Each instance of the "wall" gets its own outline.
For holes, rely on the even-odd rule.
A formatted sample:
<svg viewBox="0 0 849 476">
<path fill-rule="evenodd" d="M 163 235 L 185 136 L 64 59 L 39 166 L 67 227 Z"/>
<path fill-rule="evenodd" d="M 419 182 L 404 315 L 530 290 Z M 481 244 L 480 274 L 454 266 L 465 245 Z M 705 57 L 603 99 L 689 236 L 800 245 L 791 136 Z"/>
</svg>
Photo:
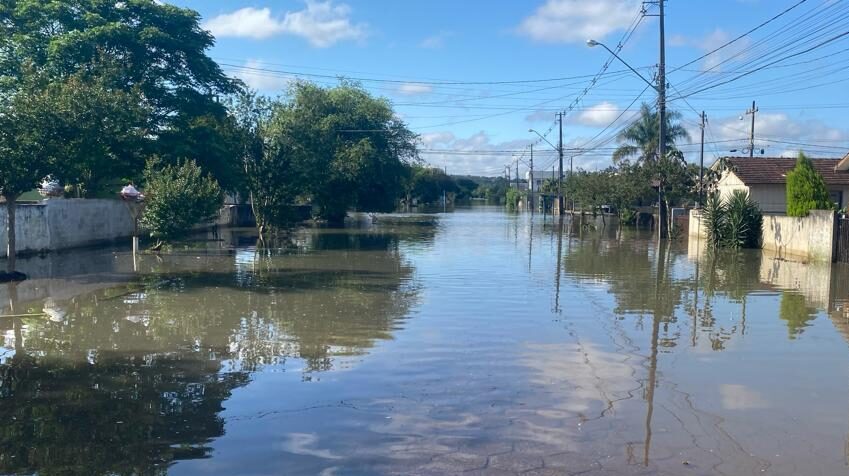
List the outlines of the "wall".
<svg viewBox="0 0 849 476">
<path fill-rule="evenodd" d="M 835 234 L 836 220 L 834 211 L 814 210 L 806 217 L 792 217 L 776 214 L 764 214 L 762 231 L 763 235 L 763 249 L 774 252 L 779 258 L 793 258 L 804 260 L 822 262 L 833 262 L 836 242 Z M 690 233 L 690 242 L 704 240 L 706 236 L 704 227 L 699 210 L 690 210 Z"/>
<path fill-rule="evenodd" d="M 775 251 L 782 258 L 790 256 L 794 256 L 814 261 L 830 262 L 833 260 L 835 244 L 835 212 L 826 210 L 814 210 L 806 217 L 790 217 L 782 215 L 765 215 L 763 226 L 763 249 Z"/>
<path fill-rule="evenodd" d="M 756 184 L 749 187 L 751 197 L 759 206 L 763 213 L 767 213 L 782 214 L 786 213 L 786 184 Z"/>
<path fill-rule="evenodd" d="M 90 199 L 51 199 L 35 204 L 21 204 L 17 207 L 16 218 L 16 249 L 23 254 L 93 245 L 102 243 L 106 243 L 131 236 L 133 231 L 132 219 L 125 204 L 118 200 Z M 7 246 L 7 237 L 5 231 L 7 219 L 5 207 L 0 207 L 0 257 L 6 256 Z"/>
</svg>

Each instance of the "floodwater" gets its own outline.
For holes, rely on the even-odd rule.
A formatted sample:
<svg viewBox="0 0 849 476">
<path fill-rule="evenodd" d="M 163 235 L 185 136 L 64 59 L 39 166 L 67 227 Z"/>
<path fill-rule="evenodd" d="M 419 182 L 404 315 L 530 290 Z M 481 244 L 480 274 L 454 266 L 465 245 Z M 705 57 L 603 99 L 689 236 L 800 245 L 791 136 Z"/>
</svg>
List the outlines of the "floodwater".
<svg viewBox="0 0 849 476">
<path fill-rule="evenodd" d="M 249 231 L 223 233 L 221 238 L 164 255 L 141 257 L 137 273 L 125 249 L 75 251 L 21 261 L 32 280 L 0 289 L 0 474 L 347 475 L 395 474 L 678 475 L 849 475 L 849 272 L 846 268 L 771 259 L 759 252 L 709 256 L 685 241 L 657 247 L 648 234 L 554 223 L 551 217 L 508 214 L 499 209 L 480 207 L 438 215 L 436 225 L 393 223 L 338 230 L 301 230 L 259 252 Z"/>
</svg>

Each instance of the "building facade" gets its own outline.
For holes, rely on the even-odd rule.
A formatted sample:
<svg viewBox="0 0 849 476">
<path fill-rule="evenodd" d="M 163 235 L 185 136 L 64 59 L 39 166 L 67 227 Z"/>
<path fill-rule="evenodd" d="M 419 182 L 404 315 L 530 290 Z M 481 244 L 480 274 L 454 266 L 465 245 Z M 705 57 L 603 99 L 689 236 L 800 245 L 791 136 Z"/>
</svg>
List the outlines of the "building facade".
<svg viewBox="0 0 849 476">
<path fill-rule="evenodd" d="M 723 200 L 736 190 L 746 191 L 758 204 L 764 213 L 786 214 L 786 176 L 796 165 L 796 158 L 729 157 L 721 159 L 731 167 L 723 171 L 717 187 Z M 815 168 L 823 177 L 832 199 L 838 209 L 844 208 L 849 200 L 849 154 L 842 159 L 826 158 L 815 158 L 811 160 Z M 722 161 L 717 161 L 712 167 L 717 168 Z"/>
</svg>

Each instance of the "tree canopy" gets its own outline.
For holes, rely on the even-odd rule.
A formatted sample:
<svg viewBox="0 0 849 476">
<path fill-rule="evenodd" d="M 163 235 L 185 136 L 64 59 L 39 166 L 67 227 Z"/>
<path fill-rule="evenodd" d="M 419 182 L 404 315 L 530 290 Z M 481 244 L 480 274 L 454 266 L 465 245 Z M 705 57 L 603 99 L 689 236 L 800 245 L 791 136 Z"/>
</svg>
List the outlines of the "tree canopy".
<svg viewBox="0 0 849 476">
<path fill-rule="evenodd" d="M 810 210 L 821 209 L 829 209 L 833 208 L 826 185 L 822 176 L 814 167 L 810 159 L 800 152 L 794 169 L 786 175 L 787 212 L 788 216 L 807 216 Z"/>
</svg>

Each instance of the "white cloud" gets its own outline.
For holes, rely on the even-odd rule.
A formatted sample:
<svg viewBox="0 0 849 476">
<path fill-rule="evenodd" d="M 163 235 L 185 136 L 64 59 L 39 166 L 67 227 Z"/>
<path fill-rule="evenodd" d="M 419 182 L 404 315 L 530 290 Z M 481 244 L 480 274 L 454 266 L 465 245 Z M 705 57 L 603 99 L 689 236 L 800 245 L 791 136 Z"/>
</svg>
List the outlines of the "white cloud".
<svg viewBox="0 0 849 476">
<path fill-rule="evenodd" d="M 758 112 L 755 117 L 755 142 L 756 150 L 765 149 L 765 156 L 795 156 L 799 149 L 808 150 L 810 155 L 819 157 L 842 156 L 847 152 L 842 149 L 817 148 L 795 144 L 789 144 L 785 142 L 797 142 L 801 144 L 816 144 L 826 146 L 838 146 L 849 141 L 849 130 L 830 127 L 819 120 L 807 120 L 797 119 L 780 112 Z M 732 155 L 730 149 L 737 149 L 739 153 L 748 146 L 751 127 L 751 116 L 743 115 L 742 121 L 739 116 L 723 117 L 709 121 L 709 129 L 713 136 L 705 139 L 721 141 L 713 147 L 705 147 L 709 150 L 715 147 L 721 154 Z M 699 138 L 698 129 L 692 129 L 690 133 L 692 138 Z"/>
<path fill-rule="evenodd" d="M 720 384 L 719 389 L 721 395 L 723 408 L 729 410 L 746 410 L 766 408 L 770 405 L 759 393 L 745 386 L 736 384 Z"/>
<path fill-rule="evenodd" d="M 582 111 L 577 115 L 576 122 L 582 125 L 594 127 L 605 127 L 615 120 L 621 112 L 618 106 L 610 102 L 605 101 L 590 107 Z"/>
<path fill-rule="evenodd" d="M 398 93 L 407 96 L 412 96 L 429 94 L 433 90 L 432 86 L 426 84 L 414 83 L 405 83 L 400 85 L 398 89 Z"/>
<path fill-rule="evenodd" d="M 420 47 L 430 49 L 435 49 L 444 47 L 446 39 L 454 35 L 450 32 L 443 31 L 431 36 L 426 38 L 420 43 Z"/>
<path fill-rule="evenodd" d="M 488 133 L 481 131 L 466 137 L 458 137 L 449 131 L 438 131 L 421 135 L 422 149 L 436 150 L 445 149 L 454 152 L 443 154 L 430 152 L 422 154 L 422 158 L 430 165 L 442 168 L 447 168 L 450 174 L 462 174 L 484 176 L 501 176 L 504 172 L 504 165 L 511 160 L 509 155 L 489 153 L 486 151 L 521 150 L 531 141 L 526 139 L 513 140 L 500 142 L 494 142 Z M 521 168 L 522 175 L 526 169 L 523 164 Z M 484 153 L 476 154 L 479 150 Z"/>
<path fill-rule="evenodd" d="M 525 18 L 517 28 L 517 32 L 536 41 L 551 43 L 572 43 L 583 42 L 589 39 L 601 39 L 613 32 L 626 29 L 630 26 L 639 7 L 639 1 L 635 0 L 548 0 L 530 16 Z"/>
<path fill-rule="evenodd" d="M 688 46 L 696 48 L 700 50 L 704 53 L 708 53 L 713 51 L 729 42 L 732 38 L 731 34 L 720 28 L 716 28 L 711 32 L 699 38 L 690 38 L 683 35 L 677 34 L 672 35 L 668 45 L 675 47 L 684 47 Z M 736 62 L 746 58 L 745 50 L 751 45 L 751 40 L 747 37 L 745 37 L 707 56 L 702 63 L 702 70 L 719 71 L 723 70 L 722 64 L 732 58 Z"/>
<path fill-rule="evenodd" d="M 231 74 L 241 80 L 251 88 L 261 92 L 278 92 L 287 88 L 290 82 L 295 78 L 283 77 L 275 73 L 265 72 L 260 70 L 268 67 L 262 61 L 251 59 L 244 64 L 245 68 L 237 70 Z"/>
<path fill-rule="evenodd" d="M 246 7 L 227 14 L 223 14 L 215 17 L 205 23 L 204 28 L 208 30 L 216 37 L 244 37 L 256 39 L 262 39 L 282 33 L 284 29 L 282 23 L 271 16 L 270 8 L 259 9 L 251 7 Z"/>
<path fill-rule="evenodd" d="M 282 18 L 273 16 L 270 8 L 258 8 L 248 7 L 214 17 L 203 25 L 217 37 L 239 37 L 257 39 L 263 39 L 282 34 L 287 34 L 304 38 L 314 47 L 325 48 L 346 40 L 363 40 L 367 34 L 365 24 L 354 24 L 350 18 L 351 8 L 345 4 L 334 5 L 332 1 L 306 0 L 306 8 L 300 11 L 286 12 Z"/>
</svg>

